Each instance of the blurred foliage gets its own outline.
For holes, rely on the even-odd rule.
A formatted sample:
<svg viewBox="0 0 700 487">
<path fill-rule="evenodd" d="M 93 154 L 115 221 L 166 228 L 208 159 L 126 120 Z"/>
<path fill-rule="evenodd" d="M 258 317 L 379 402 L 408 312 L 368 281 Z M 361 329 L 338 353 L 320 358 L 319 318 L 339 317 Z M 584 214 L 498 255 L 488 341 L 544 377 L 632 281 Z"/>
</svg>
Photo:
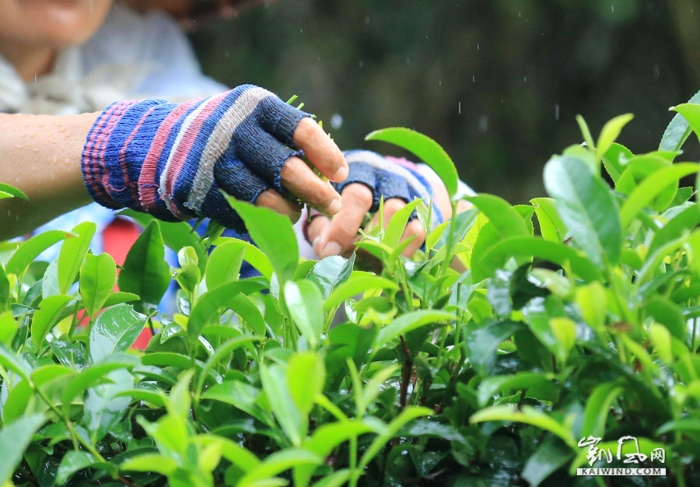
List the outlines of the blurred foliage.
<svg viewBox="0 0 700 487">
<path fill-rule="evenodd" d="M 631 112 L 637 116 L 620 141 L 641 151 L 656 149 L 657 136 L 671 119 L 668 108 L 690 98 L 700 85 L 693 59 L 698 57 L 700 5 L 696 0 L 651 1 L 647 0 L 480 0 L 401 0 L 281 0 L 248 10 L 236 20 L 207 25 L 193 31 L 192 39 L 206 73 L 231 86 L 247 82 L 263 85 L 285 97 L 296 94 L 325 122 L 342 149 L 364 147 L 388 152 L 389 146 L 363 142 L 364 134 L 384 126 L 412 127 L 438 140 L 455 159 L 461 177 L 478 191 L 498 194 L 516 204 L 542 193 L 540 173 L 545 161 L 561 147 L 582 141 L 574 117 L 581 113 L 596 131 L 615 114 Z M 342 116 L 343 125 L 329 123 L 335 113 Z"/>
</svg>

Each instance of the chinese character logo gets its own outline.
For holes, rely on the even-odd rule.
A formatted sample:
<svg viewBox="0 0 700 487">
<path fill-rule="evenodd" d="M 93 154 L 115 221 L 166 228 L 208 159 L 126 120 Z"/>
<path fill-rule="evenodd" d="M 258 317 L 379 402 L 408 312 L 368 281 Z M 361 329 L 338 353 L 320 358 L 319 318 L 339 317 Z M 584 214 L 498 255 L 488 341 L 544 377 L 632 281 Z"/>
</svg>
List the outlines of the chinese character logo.
<svg viewBox="0 0 700 487">
<path fill-rule="evenodd" d="M 581 448 L 588 447 L 587 458 L 589 462 L 589 466 L 591 466 L 597 461 L 601 460 L 605 455 L 607 463 L 611 463 L 613 459 L 612 451 L 608 448 L 607 450 L 598 448 L 597 446 L 602 440 L 601 438 L 590 436 L 587 438 L 582 438 L 578 443 L 578 447 Z"/>
</svg>

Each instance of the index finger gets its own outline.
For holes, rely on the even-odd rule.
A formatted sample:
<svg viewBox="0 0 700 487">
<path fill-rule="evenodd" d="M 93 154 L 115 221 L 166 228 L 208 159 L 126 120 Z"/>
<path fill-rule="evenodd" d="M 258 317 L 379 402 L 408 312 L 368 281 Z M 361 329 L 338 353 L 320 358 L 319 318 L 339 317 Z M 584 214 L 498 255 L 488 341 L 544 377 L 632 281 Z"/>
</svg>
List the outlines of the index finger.
<svg viewBox="0 0 700 487">
<path fill-rule="evenodd" d="M 334 182 L 341 182 L 346 179 L 349 171 L 347 164 L 340 149 L 316 122 L 310 118 L 306 117 L 301 120 L 294 131 L 293 138 L 294 145 L 304 151 L 309 160 L 325 177 Z"/>
</svg>

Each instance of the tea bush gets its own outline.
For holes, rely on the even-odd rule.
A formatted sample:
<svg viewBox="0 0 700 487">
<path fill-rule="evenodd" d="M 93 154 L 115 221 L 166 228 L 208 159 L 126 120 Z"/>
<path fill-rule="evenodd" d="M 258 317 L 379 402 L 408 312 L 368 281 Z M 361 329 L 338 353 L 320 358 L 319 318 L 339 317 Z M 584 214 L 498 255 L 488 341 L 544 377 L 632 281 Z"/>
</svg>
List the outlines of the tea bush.
<svg viewBox="0 0 700 487">
<path fill-rule="evenodd" d="M 631 116 L 612 119 L 595 142 L 581 119 L 585 145 L 570 147 L 545 164 L 544 179 L 549 196 L 516 207 L 493 195 L 469 197 L 474 207 L 429 231 L 424 249 L 413 260 L 401 256 L 403 228 L 414 210 L 428 229 L 431 210 L 417 200 L 398 212 L 387 225 L 368 232 L 352 258 L 330 257 L 317 262 L 301 260 L 290 221 L 269 211 L 232 200 L 258 246 L 222 236 L 214 226 L 201 240 L 186 223 L 161 223 L 145 215 L 129 213 L 145 226 L 118 276 L 114 260 L 108 254 L 92 255 L 88 250 L 96 225 L 82 222 L 69 233 L 49 231 L 21 243 L 2 244 L 0 274 L 0 486 L 282 486 L 319 486 L 700 485 L 700 256 L 700 210 L 692 189 L 678 182 L 700 170 L 698 163 L 674 162 L 691 130 L 700 133 L 700 104 L 681 105 L 657 152 L 637 156 L 614 141 Z M 454 196 L 458 177 L 447 154 L 428 138 L 405 129 L 388 129 L 369 136 L 408 148 L 436 170 Z M 613 478 L 576 476 L 578 467 L 666 467 L 666 476 Z M 176 314 L 160 316 L 156 308 L 172 277 L 179 283 Z M 147 326 L 158 331 L 143 353 L 130 347 Z M 60 256 L 49 264 L 34 261 L 43 250 L 61 242 Z M 170 269 L 162 257 L 164 244 L 178 252 L 180 268 Z M 238 279 L 243 260 L 259 270 L 259 277 Z M 18 191 L 2 185 L 0 197 L 23 197 Z"/>
</svg>

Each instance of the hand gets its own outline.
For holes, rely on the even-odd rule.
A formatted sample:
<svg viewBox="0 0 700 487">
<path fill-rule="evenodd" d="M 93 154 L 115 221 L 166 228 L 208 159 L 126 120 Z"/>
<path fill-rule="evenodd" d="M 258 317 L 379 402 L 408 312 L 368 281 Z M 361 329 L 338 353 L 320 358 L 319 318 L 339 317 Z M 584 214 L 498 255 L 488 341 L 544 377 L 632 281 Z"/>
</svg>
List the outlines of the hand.
<svg viewBox="0 0 700 487">
<path fill-rule="evenodd" d="M 378 212 L 380 199 L 384 198 L 384 207 L 383 221 L 386 226 L 394 214 L 415 198 L 421 198 L 428 206 L 433 195 L 431 184 L 416 170 L 416 166 L 404 160 L 385 158 L 378 154 L 368 151 L 351 151 L 344 153 L 349 167 L 349 177 L 343 182 L 336 185 L 343 198 L 343 208 L 331 219 L 316 213 L 306 229 L 307 239 L 311 242 L 317 255 L 322 258 L 331 255 L 346 255 L 352 252 L 364 219 L 368 212 L 374 213 L 370 225 L 377 225 L 379 220 Z M 412 218 L 405 229 L 402 240 L 415 236 L 413 240 L 402 253 L 409 257 L 424 244 L 425 238 L 425 229 L 417 219 Z M 436 220 L 441 221 L 442 217 L 440 209 L 434 205 Z"/>
<path fill-rule="evenodd" d="M 340 182 L 347 176 L 348 168 L 339 149 L 317 124 L 305 113 L 286 104 L 269 91 L 250 85 L 244 85 L 225 93 L 204 99 L 195 99 L 178 105 L 161 100 L 126 101 L 113 104 L 99 116 L 89 133 L 82 157 L 83 179 L 90 195 L 101 204 L 114 209 L 127 207 L 146 212 L 168 221 L 186 220 L 203 216 L 212 218 L 227 227 L 240 231 L 244 229 L 242 222 L 218 190 L 222 190 L 238 199 L 268 207 L 291 217 L 298 216 L 301 209 L 281 196 L 287 191 L 304 202 L 331 215 L 336 214 L 342 206 L 338 192 L 314 173 L 299 157 L 304 151 L 313 165 L 331 181 Z"/>
</svg>

